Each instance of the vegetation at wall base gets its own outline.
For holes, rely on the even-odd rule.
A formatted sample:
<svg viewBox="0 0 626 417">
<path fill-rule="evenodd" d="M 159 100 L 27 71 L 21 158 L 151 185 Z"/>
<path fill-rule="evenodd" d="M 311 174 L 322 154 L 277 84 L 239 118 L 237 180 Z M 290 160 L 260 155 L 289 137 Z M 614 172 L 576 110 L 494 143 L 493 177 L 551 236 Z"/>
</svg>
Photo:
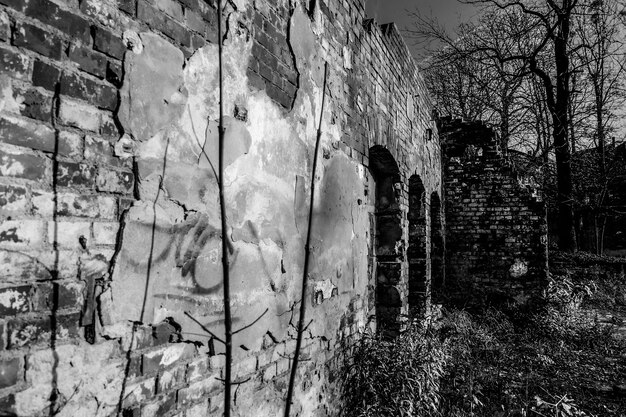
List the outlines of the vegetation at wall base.
<svg viewBox="0 0 626 417">
<path fill-rule="evenodd" d="M 345 416 L 447 416 L 460 417 L 551 416 L 626 416 L 626 342 L 616 336 L 616 326 L 599 321 L 594 306 L 595 300 L 606 296 L 599 288 L 609 288 L 605 285 L 590 286 L 584 283 L 575 283 L 566 276 L 554 276 L 543 294 L 542 303 L 531 310 L 515 307 L 484 308 L 478 311 L 454 310 L 445 311 L 442 319 L 430 326 L 413 325 L 394 341 L 384 341 L 370 335 L 365 337 L 356 345 L 344 371 L 344 394 L 346 398 Z"/>
</svg>

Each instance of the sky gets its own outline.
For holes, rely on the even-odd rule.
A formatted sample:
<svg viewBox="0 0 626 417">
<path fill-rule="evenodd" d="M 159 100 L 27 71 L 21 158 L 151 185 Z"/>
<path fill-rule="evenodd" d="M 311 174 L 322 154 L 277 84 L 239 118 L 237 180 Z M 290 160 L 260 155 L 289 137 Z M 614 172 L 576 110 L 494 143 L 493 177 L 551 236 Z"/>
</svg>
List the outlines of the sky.
<svg viewBox="0 0 626 417">
<path fill-rule="evenodd" d="M 400 30 L 404 29 L 412 25 L 411 17 L 406 12 L 406 10 L 418 10 L 425 17 L 433 16 L 445 27 L 452 33 L 454 33 L 454 29 L 459 23 L 471 19 L 476 13 L 476 7 L 474 6 L 460 3 L 456 0 L 367 0 L 366 5 L 366 11 L 369 17 L 374 17 L 379 24 L 395 22 Z M 405 39 L 407 45 L 411 48 L 415 55 L 419 55 L 424 53 L 423 49 L 416 45 L 412 45 L 411 39 Z"/>
</svg>

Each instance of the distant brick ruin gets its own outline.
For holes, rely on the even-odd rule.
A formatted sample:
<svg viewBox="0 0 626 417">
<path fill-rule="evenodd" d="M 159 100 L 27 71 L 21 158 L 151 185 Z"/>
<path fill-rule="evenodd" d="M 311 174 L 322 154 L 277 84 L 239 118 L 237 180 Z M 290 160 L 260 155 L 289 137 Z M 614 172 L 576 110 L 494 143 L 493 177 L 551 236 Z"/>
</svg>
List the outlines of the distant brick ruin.
<svg viewBox="0 0 626 417">
<path fill-rule="evenodd" d="M 465 298 L 472 297 L 486 297 L 492 300 L 522 302 L 536 294 L 547 278 L 548 264 L 548 233 L 545 204 L 535 185 L 516 172 L 512 165 L 498 147 L 499 141 L 494 131 L 482 123 L 446 119 L 438 121 L 444 157 L 444 183 L 446 231 L 446 249 L 449 254 L 446 271 L 446 292 L 448 296 Z"/>
<path fill-rule="evenodd" d="M 220 221 L 215 170 L 218 150 L 217 12 L 213 3 L 199 0 L 0 0 L 0 216 L 0 414 L 22 416 L 219 416 L 223 405 L 223 312 Z M 308 303 L 307 326 L 294 401 L 295 413 L 301 416 L 337 415 L 342 403 L 337 377 L 344 348 L 365 331 L 400 331 L 409 320 L 429 315 L 432 293 L 456 282 L 517 291 L 542 279 L 544 221 L 541 206 L 523 191 L 493 148 L 487 130 L 443 130 L 445 162 L 427 88 L 396 27 L 366 19 L 363 0 L 296 1 L 234 0 L 226 5 L 224 42 L 225 182 L 235 328 L 245 329 L 235 335 L 237 395 L 233 408 L 237 416 L 275 416 L 282 412 L 294 340 L 298 302 Z M 300 299 L 311 174 L 317 126 L 321 117 L 322 135 L 314 210 L 312 256 L 307 300 Z M 328 66 L 327 89 L 323 91 L 325 62 Z M 327 101 L 320 115 L 322 95 Z"/>
</svg>

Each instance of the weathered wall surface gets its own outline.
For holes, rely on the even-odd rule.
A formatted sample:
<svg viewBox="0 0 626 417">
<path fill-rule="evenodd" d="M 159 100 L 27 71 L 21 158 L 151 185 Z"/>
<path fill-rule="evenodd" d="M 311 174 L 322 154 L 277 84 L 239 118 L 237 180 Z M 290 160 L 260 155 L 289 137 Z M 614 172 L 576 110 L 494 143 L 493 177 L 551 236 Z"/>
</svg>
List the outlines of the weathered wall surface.
<svg viewBox="0 0 626 417">
<path fill-rule="evenodd" d="M 0 0 L 0 190 L 0 255 L 3 264 L 0 291 L 0 413 L 23 416 L 56 415 L 203 416 L 219 412 L 222 405 L 223 323 L 220 230 L 216 173 L 218 112 L 217 49 L 217 12 L 211 2 L 193 0 Z M 340 346 L 366 328 L 371 316 L 385 310 L 397 315 L 409 311 L 409 179 L 422 185 L 411 206 L 419 206 L 422 238 L 420 289 L 429 286 L 429 215 L 424 208 L 441 189 L 439 144 L 423 82 L 394 26 L 364 21 L 364 6 L 359 0 L 305 2 L 236 0 L 229 3 L 224 14 L 224 102 L 226 134 L 226 191 L 234 328 L 246 328 L 235 336 L 237 391 L 234 413 L 244 416 L 278 415 L 283 406 L 301 284 L 313 151 L 324 85 L 324 61 L 329 65 L 314 211 L 312 257 L 305 342 L 295 399 L 298 415 L 337 415 L 339 392 L 332 388 L 340 358 Z M 393 233 L 381 235 L 385 222 L 394 223 Z"/>
<path fill-rule="evenodd" d="M 459 295 L 466 300 L 482 295 L 517 299 L 522 301 L 534 292 L 547 277 L 547 230 L 545 205 L 533 187 L 525 183 L 499 151 L 495 132 L 480 122 L 467 122 L 445 119 L 440 122 L 440 133 L 444 150 L 444 179 L 446 234 L 446 292 Z"/>
</svg>

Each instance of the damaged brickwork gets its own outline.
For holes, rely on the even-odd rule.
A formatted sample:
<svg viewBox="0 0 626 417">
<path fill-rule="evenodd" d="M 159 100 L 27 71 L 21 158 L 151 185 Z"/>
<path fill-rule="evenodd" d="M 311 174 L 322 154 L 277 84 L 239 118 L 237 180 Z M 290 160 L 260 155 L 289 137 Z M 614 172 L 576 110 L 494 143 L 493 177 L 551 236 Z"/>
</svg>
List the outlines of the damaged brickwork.
<svg viewBox="0 0 626 417">
<path fill-rule="evenodd" d="M 464 122 L 460 120 L 443 119 L 438 122 L 444 156 L 444 174 L 446 237 L 446 271 L 443 292 L 445 296 L 461 298 L 463 302 L 485 300 L 492 302 L 524 302 L 536 292 L 547 278 L 548 266 L 548 249 L 546 207 L 536 186 L 514 171 L 513 166 L 500 151 L 496 132 L 482 122 Z"/>
<path fill-rule="evenodd" d="M 399 329 L 406 314 L 428 314 L 431 270 L 442 269 L 441 153 L 431 106 L 423 81 L 395 26 L 366 21 L 363 0 L 294 1 L 232 0 L 224 9 L 225 187 L 229 230 L 221 231 L 216 176 L 218 147 L 217 12 L 214 2 L 197 0 L 0 0 L 0 216 L 0 266 L 0 415 L 191 416 L 219 415 L 223 402 L 223 316 L 220 238 L 226 232 L 231 258 L 233 324 L 236 330 L 234 374 L 238 382 L 233 407 L 236 416 L 278 416 L 283 408 L 299 302 L 310 303 L 293 408 L 298 416 L 337 415 L 342 402 L 336 381 L 343 347 L 367 328 Z M 323 128 L 314 210 L 309 299 L 299 300 L 314 144 L 319 119 Z M 329 67 L 324 114 L 320 113 L 325 61 Z"/>
</svg>

